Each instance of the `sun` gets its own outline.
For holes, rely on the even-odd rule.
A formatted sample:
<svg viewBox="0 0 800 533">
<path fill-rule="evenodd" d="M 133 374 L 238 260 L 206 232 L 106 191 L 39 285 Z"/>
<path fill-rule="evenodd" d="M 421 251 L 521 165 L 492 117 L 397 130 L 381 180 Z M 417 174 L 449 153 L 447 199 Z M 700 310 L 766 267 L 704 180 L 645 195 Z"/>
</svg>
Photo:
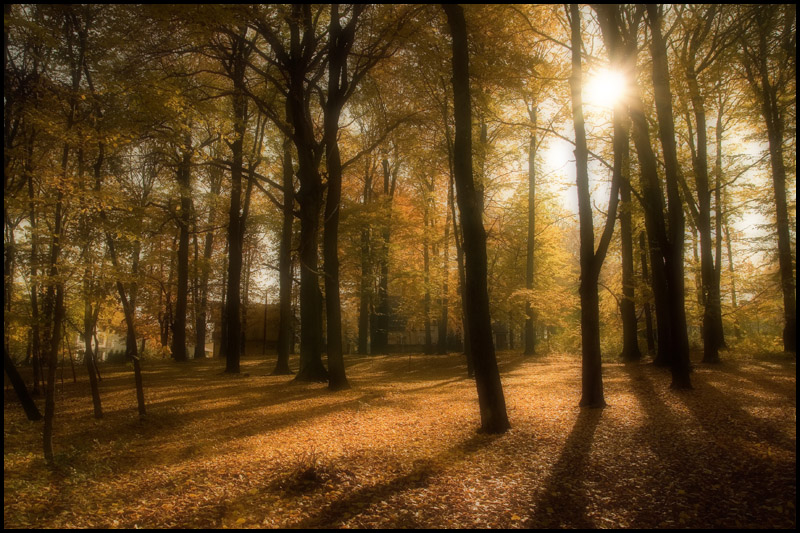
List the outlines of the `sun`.
<svg viewBox="0 0 800 533">
<path fill-rule="evenodd" d="M 628 83 L 625 75 L 618 71 L 607 69 L 601 69 L 590 76 L 583 88 L 583 94 L 586 102 L 600 107 L 611 108 L 624 97 L 628 89 Z"/>
</svg>

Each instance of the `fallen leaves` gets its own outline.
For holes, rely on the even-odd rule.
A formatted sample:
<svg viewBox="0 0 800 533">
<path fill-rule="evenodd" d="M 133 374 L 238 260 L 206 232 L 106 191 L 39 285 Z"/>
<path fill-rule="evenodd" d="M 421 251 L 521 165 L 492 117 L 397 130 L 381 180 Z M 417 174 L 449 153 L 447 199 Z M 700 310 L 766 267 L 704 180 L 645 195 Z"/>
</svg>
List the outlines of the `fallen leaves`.
<svg viewBox="0 0 800 533">
<path fill-rule="evenodd" d="M 744 361 L 711 368 L 700 366 L 693 375 L 695 392 L 677 395 L 668 390 L 669 376 L 650 366 L 605 366 L 607 410 L 585 412 L 577 408 L 580 377 L 579 359 L 569 356 L 531 359 L 506 352 L 500 362 L 513 428 L 503 436 L 477 435 L 477 404 L 474 382 L 465 378 L 463 361 L 457 356 L 352 357 L 347 363 L 353 390 L 330 394 L 323 385 L 290 384 L 285 377 L 267 375 L 271 365 L 251 358 L 242 361 L 250 377 L 230 381 L 219 375 L 220 361 L 195 362 L 188 366 L 154 361 L 145 368 L 149 418 L 140 423 L 132 411 L 132 387 L 125 369 L 105 369 L 102 390 L 106 419 L 93 422 L 86 380 L 66 387 L 56 420 L 59 470 L 49 471 L 39 457 L 40 427 L 24 421 L 15 404 L 6 401 L 4 421 L 4 527 L 362 527 L 793 527 L 796 523 L 796 371 L 793 363 L 765 365 Z"/>
</svg>

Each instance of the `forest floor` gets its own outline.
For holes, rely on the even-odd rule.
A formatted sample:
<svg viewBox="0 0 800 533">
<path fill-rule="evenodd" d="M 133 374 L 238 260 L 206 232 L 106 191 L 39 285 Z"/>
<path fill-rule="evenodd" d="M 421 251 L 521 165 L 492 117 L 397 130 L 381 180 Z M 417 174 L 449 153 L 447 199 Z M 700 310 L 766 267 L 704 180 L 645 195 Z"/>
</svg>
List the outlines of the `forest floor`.
<svg viewBox="0 0 800 533">
<path fill-rule="evenodd" d="M 787 355 L 747 356 L 722 352 L 722 365 L 695 365 L 692 392 L 671 392 L 669 372 L 646 364 L 604 364 L 606 409 L 579 410 L 580 360 L 575 354 L 528 358 L 509 352 L 499 356 L 512 430 L 501 436 L 478 435 L 477 393 L 460 356 L 396 355 L 346 358 L 352 390 L 332 393 L 322 384 L 295 384 L 285 376 L 270 376 L 274 359 L 244 358 L 240 378 L 222 374 L 223 362 L 208 360 L 179 364 L 166 361 L 145 361 L 144 378 L 148 415 L 138 420 L 132 371 L 125 365 L 103 367 L 101 389 L 105 418 L 95 422 L 83 367 L 75 385 L 68 367 L 58 388 L 54 443 L 57 465 L 48 469 L 41 453 L 42 424 L 28 422 L 7 386 L 4 405 L 4 527 L 202 528 L 208 527 L 361 528 L 484 527 L 796 528 L 796 358 Z"/>
</svg>

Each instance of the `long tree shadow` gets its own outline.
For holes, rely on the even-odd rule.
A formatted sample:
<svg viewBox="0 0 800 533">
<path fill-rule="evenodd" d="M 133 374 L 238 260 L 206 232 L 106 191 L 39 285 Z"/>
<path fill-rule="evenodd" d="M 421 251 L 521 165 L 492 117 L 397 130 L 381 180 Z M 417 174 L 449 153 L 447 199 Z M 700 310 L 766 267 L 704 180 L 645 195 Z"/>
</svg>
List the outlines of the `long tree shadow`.
<svg viewBox="0 0 800 533">
<path fill-rule="evenodd" d="M 474 435 L 468 439 L 442 452 L 431 458 L 417 461 L 410 472 L 380 484 L 363 486 L 332 502 L 310 516 L 286 527 L 299 529 L 318 528 L 332 528 L 339 527 L 355 508 L 363 508 L 387 500 L 395 494 L 427 486 L 431 478 L 481 450 L 496 440 L 500 436 L 494 435 Z M 419 523 L 410 526 L 419 528 Z M 403 524 L 394 524 L 398 527 L 403 527 Z"/>
<path fill-rule="evenodd" d="M 751 444 L 760 445 L 767 443 L 789 452 L 796 452 L 796 439 L 791 439 L 782 431 L 766 420 L 754 416 L 742 407 L 741 400 L 730 394 L 725 393 L 710 383 L 701 375 L 696 375 L 695 381 L 698 386 L 703 387 L 703 400 L 693 395 L 679 395 L 678 397 L 691 412 L 695 419 L 711 434 L 716 435 L 722 446 L 731 446 L 747 441 Z M 736 436 L 732 441 L 731 435 Z"/>
<path fill-rule="evenodd" d="M 589 499 L 583 487 L 590 453 L 594 435 L 602 416 L 602 409 L 582 409 L 565 443 L 559 458 L 553 467 L 537 499 L 533 505 L 533 513 L 524 523 L 526 528 L 593 528 L 597 525 L 586 515 Z"/>
<path fill-rule="evenodd" d="M 763 371 L 761 374 L 742 368 L 742 364 L 723 361 L 722 363 L 713 367 L 717 371 L 723 374 L 734 376 L 746 380 L 771 393 L 794 402 L 796 399 L 796 379 L 776 381 L 775 378 L 779 378 L 788 377 L 789 372 L 796 371 L 796 365 L 790 365 L 778 362 L 782 366 L 781 371 L 776 372 L 774 368 L 766 367 L 761 364 L 755 364 Z"/>
<path fill-rule="evenodd" d="M 637 365 L 626 365 L 625 370 L 631 378 L 631 387 L 646 417 L 646 421 L 640 432 L 640 440 L 648 450 L 654 453 L 657 462 L 645 461 L 637 492 L 631 502 L 635 517 L 631 522 L 643 527 L 767 527 L 754 517 L 777 487 L 790 491 L 790 485 L 776 468 L 773 460 L 753 455 L 729 442 L 736 434 L 736 429 L 722 413 L 737 414 L 740 409 L 726 395 L 706 389 L 713 389 L 695 376 L 696 391 L 676 394 L 664 391 L 685 404 L 694 416 L 690 418 L 679 417 L 665 402 L 664 397 L 657 392 L 645 369 Z M 796 480 L 793 464 L 789 472 L 792 480 Z M 697 421 L 704 429 L 698 432 Z"/>
</svg>

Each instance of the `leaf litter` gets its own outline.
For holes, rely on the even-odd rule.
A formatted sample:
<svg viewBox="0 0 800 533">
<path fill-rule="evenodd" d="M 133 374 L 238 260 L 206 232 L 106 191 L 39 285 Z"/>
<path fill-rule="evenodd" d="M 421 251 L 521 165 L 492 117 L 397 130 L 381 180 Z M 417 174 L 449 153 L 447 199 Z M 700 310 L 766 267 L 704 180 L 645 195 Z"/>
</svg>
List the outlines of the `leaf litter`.
<svg viewBox="0 0 800 533">
<path fill-rule="evenodd" d="M 796 365 L 793 357 L 754 358 L 729 354 L 725 364 L 695 366 L 692 392 L 669 391 L 669 374 L 648 364 L 604 364 L 606 410 L 579 410 L 580 360 L 574 355 L 525 356 L 510 352 L 498 354 L 512 429 L 500 436 L 477 434 L 477 397 L 473 380 L 467 379 L 462 356 L 350 356 L 347 361 L 352 390 L 331 393 L 321 384 L 292 383 L 286 376 L 269 376 L 273 361 L 245 357 L 242 367 L 247 376 L 236 380 L 221 374 L 224 362 L 209 360 L 180 365 L 165 361 L 148 361 L 144 370 L 148 416 L 139 422 L 130 370 L 123 366 L 108 366 L 101 387 L 105 418 L 94 421 L 86 378 L 59 388 L 55 426 L 56 468 L 47 468 L 41 456 L 41 425 L 27 422 L 7 389 L 4 407 L 4 527 L 9 528 L 175 528 L 433 528 L 456 527 L 506 528 L 559 527 L 603 528 L 796 527 Z"/>
</svg>

